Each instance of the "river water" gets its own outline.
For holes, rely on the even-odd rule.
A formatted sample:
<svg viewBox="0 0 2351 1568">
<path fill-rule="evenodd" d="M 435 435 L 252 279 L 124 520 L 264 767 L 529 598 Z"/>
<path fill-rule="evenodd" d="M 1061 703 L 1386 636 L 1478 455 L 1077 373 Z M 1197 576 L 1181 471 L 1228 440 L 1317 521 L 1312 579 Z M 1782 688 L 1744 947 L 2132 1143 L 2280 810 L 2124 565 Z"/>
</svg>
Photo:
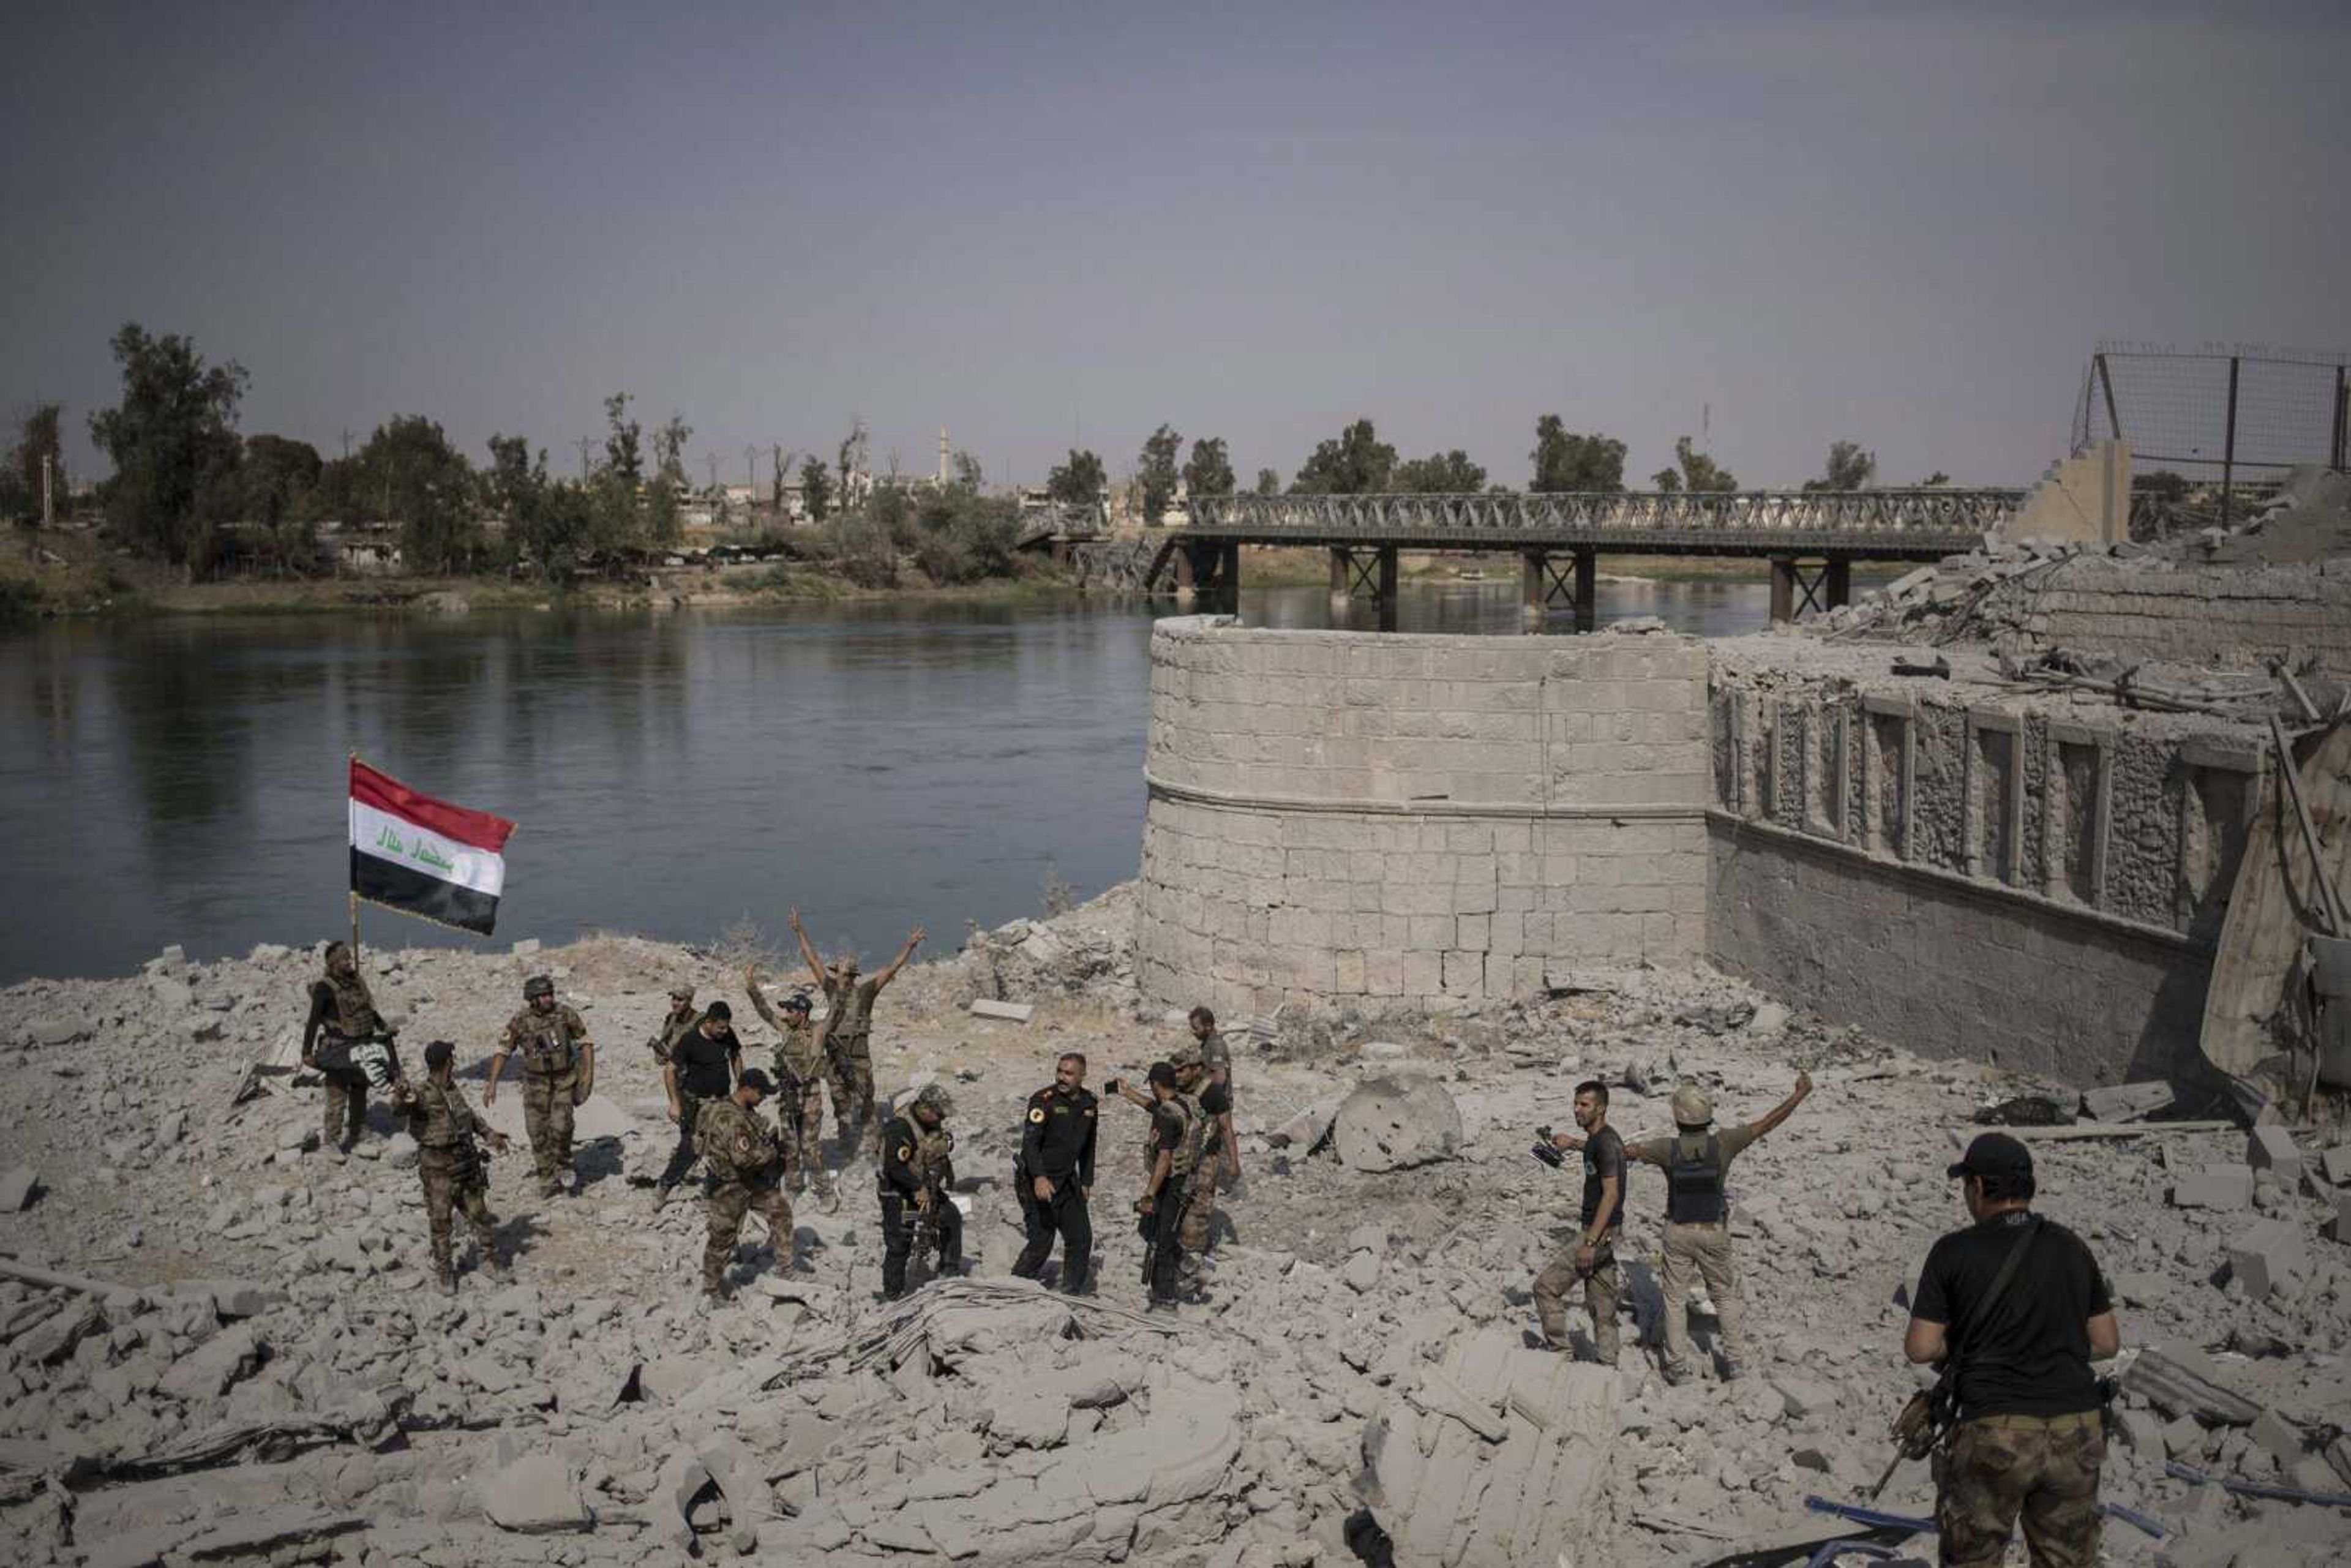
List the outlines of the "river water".
<svg viewBox="0 0 2351 1568">
<path fill-rule="evenodd" d="M 701 943 L 747 917 L 779 945 L 795 903 L 820 945 L 884 959 L 914 923 L 928 925 L 932 951 L 953 950 L 968 918 L 987 926 L 1039 909 L 1049 872 L 1087 896 L 1134 874 L 1139 855 L 1149 623 L 1169 602 L 1072 598 L 1014 603 L 904 601 L 812 611 L 395 618 L 184 618 L 47 625 L 0 639 L 0 821 L 10 872 L 0 904 L 0 979 L 124 973 L 174 941 L 195 958 L 243 953 L 257 943 L 310 944 L 347 928 L 344 758 L 351 751 L 423 790 L 517 820 L 496 943 L 610 929 Z M 1707 635 L 1755 631 L 1768 619 L 1762 583 L 1602 583 L 1601 620 L 1646 613 Z M 1398 605 L 1401 630 L 1517 633 L 1516 580 L 1407 584 Z M 1247 591 L 1241 614 L 1255 625 L 1328 626 L 1328 592 L 1320 587 Z M 371 944 L 472 944 L 477 939 L 371 908 L 363 919 Z"/>
</svg>

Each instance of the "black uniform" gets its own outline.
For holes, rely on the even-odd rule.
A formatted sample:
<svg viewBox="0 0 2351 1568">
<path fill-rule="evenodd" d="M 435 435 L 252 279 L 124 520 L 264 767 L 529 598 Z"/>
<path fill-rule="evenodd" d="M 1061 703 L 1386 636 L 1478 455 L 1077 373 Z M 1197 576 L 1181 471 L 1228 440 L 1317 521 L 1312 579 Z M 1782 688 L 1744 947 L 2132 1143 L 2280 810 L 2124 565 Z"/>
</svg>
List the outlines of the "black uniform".
<svg viewBox="0 0 2351 1568">
<path fill-rule="evenodd" d="M 684 1177 L 697 1157 L 694 1144 L 695 1126 L 701 1106 L 707 1102 L 725 1099 L 732 1093 L 735 1078 L 740 1068 L 741 1042 L 729 1026 L 715 1038 L 704 1034 L 699 1020 L 671 1046 L 670 1064 L 677 1072 L 681 1108 L 677 1144 L 658 1182 L 662 1191 L 672 1189 Z"/>
<path fill-rule="evenodd" d="M 1092 1238 L 1086 1190 L 1093 1185 L 1098 1101 L 1082 1087 L 1065 1095 L 1057 1082 L 1032 1094 L 1026 1110 L 1023 1140 L 1014 1170 L 1014 1186 L 1021 1208 L 1028 1243 L 1011 1269 L 1016 1277 L 1036 1278 L 1050 1256 L 1057 1233 L 1063 1245 L 1061 1289 L 1073 1294 L 1084 1289 L 1090 1269 Z M 1032 1186 L 1040 1176 L 1052 1184 L 1052 1198 L 1040 1202 Z"/>
<path fill-rule="evenodd" d="M 883 1129 L 882 1161 L 878 1179 L 883 1233 L 883 1292 L 884 1300 L 895 1300 L 904 1292 L 907 1270 L 920 1226 L 926 1221 L 935 1227 L 938 1242 L 938 1272 L 951 1274 L 961 1270 L 962 1214 L 947 1196 L 953 1171 L 943 1152 L 935 1156 L 925 1154 L 927 1142 L 952 1143 L 942 1128 L 926 1132 L 909 1111 L 890 1118 Z M 914 1198 L 927 1186 L 934 1193 L 928 1217 L 916 1208 Z"/>
</svg>

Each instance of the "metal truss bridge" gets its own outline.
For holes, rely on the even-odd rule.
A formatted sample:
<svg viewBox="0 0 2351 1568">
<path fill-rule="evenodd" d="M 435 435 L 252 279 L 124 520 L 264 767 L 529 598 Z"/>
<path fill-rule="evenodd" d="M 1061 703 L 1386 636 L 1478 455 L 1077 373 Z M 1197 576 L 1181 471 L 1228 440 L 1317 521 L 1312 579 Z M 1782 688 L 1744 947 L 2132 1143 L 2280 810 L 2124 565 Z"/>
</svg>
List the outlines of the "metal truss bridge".
<svg viewBox="0 0 2351 1568">
<path fill-rule="evenodd" d="M 1458 495 L 1247 496 L 1192 498 L 1190 526 L 1172 531 L 1155 559 L 1145 584 L 1228 598 L 1239 586 L 1239 548 L 1245 544 L 1326 548 L 1332 551 L 1332 591 L 1338 596 L 1369 595 L 1379 602 L 1384 624 L 1392 621 L 1399 551 L 1508 552 L 1522 557 L 1527 614 L 1535 621 L 1554 604 L 1573 603 L 1579 630 L 1593 623 L 1597 558 L 1601 553 L 1763 558 L 1771 562 L 1772 619 L 1793 620 L 1806 608 L 1827 609 L 1848 601 L 1855 560 L 1929 560 L 1971 549 L 2017 514 L 2025 490 L 1932 488 L 1827 492 L 1499 493 Z"/>
</svg>

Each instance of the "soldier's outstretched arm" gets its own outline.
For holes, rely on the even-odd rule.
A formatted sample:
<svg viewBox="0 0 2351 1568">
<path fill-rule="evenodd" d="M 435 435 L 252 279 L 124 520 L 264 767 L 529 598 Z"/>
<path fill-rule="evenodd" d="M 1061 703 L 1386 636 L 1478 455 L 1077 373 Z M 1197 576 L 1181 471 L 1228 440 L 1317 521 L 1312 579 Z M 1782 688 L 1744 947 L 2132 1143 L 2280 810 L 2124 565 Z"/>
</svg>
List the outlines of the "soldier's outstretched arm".
<svg viewBox="0 0 2351 1568">
<path fill-rule="evenodd" d="M 766 998 L 759 980 L 758 965 L 747 965 L 745 976 L 747 992 L 758 1014 L 768 1026 L 782 1033 L 785 1028 Z"/>
<path fill-rule="evenodd" d="M 1753 1135 L 1759 1138 L 1768 1134 L 1785 1122 L 1797 1107 L 1812 1092 L 1813 1085 L 1808 1073 L 1800 1072 L 1796 1085 L 1789 1096 L 1750 1127 Z"/>
<path fill-rule="evenodd" d="M 897 955 L 875 977 L 876 991 L 888 986 L 925 937 L 925 929 L 918 925 L 912 931 Z"/>
<path fill-rule="evenodd" d="M 807 936 L 797 908 L 793 908 L 789 915 L 789 925 L 804 957 L 820 988 L 825 980 L 825 969 L 820 956 Z"/>
</svg>

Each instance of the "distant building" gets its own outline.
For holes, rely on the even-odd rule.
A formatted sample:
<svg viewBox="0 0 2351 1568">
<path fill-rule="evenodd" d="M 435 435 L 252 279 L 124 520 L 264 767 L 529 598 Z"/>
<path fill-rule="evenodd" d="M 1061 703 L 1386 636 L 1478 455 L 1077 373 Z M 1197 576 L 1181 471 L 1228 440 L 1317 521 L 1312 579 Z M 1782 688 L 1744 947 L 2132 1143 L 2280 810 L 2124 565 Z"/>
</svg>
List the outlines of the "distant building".
<svg viewBox="0 0 2351 1568">
<path fill-rule="evenodd" d="M 381 520 L 350 523 L 332 520 L 319 522 L 317 532 L 319 565 L 338 575 L 394 575 L 405 570 L 402 547 L 402 526 L 398 521 Z"/>
</svg>

